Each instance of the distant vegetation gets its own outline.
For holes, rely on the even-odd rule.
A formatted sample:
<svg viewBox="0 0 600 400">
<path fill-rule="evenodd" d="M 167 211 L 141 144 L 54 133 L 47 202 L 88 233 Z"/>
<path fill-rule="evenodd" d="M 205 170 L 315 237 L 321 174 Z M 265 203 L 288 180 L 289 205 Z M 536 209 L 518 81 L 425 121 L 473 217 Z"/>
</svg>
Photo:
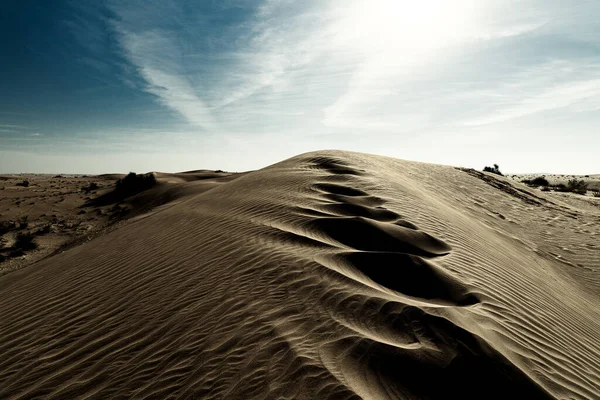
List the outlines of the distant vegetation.
<svg viewBox="0 0 600 400">
<path fill-rule="evenodd" d="M 157 185 L 158 181 L 153 173 L 139 174 L 132 172 L 122 178 L 117 180 L 113 190 L 98 197 L 90 200 L 83 207 L 99 207 L 111 204 L 119 204 L 129 197 L 136 195 Z M 85 192 L 90 192 L 99 188 L 100 187 L 95 185 L 91 185 L 84 189 Z"/>
<path fill-rule="evenodd" d="M 29 232 L 22 232 L 24 233 L 19 233 L 16 237 L 15 243 L 13 247 L 18 250 L 22 250 L 23 251 L 35 249 L 38 246 L 35 242 L 35 237 L 33 233 Z"/>
<path fill-rule="evenodd" d="M 503 175 L 500 170 L 498 164 L 494 164 L 493 167 L 485 166 L 483 170 L 484 172 L 488 172 L 503 176 Z"/>
<path fill-rule="evenodd" d="M 0 235 L 2 235 L 16 229 L 17 225 L 15 222 L 11 221 L 0 221 Z"/>
<path fill-rule="evenodd" d="M 156 178 L 153 173 L 142 174 L 138 174 L 131 172 L 126 176 L 118 180 L 116 183 L 115 193 L 122 199 L 129 197 L 151 188 L 157 184 Z"/>
<path fill-rule="evenodd" d="M 28 219 L 26 215 L 18 220 L 18 222 L 10 221 L 4 221 L 0 222 L 0 251 L 5 254 L 0 254 L 0 262 L 3 262 L 13 257 L 19 257 L 25 254 L 26 251 L 32 250 L 37 248 L 37 244 L 35 241 L 35 235 L 38 233 L 33 233 L 29 231 L 24 231 L 28 226 Z M 12 246 L 8 246 L 9 241 L 4 235 L 13 231 L 14 243 Z"/>
<path fill-rule="evenodd" d="M 526 179 L 522 180 L 522 183 L 524 183 L 529 186 L 535 187 L 539 187 L 540 186 L 546 187 L 550 186 L 549 181 L 543 176 L 539 177 L 537 177 L 533 179 Z"/>
<path fill-rule="evenodd" d="M 587 185 L 584 180 L 583 180 L 572 179 L 567 182 L 566 188 L 567 186 L 567 191 L 579 194 L 586 194 L 587 190 Z"/>
<path fill-rule="evenodd" d="M 30 183 L 28 180 L 24 180 L 21 182 L 16 184 L 16 186 L 28 187 Z"/>
<path fill-rule="evenodd" d="M 588 184 L 583 180 L 579 180 L 575 178 L 569 180 L 566 185 L 562 183 L 551 185 L 548 180 L 544 176 L 540 176 L 532 179 L 523 179 L 521 182 L 531 187 L 542 187 L 542 191 L 548 191 L 552 190 L 560 192 L 569 192 L 584 195 L 587 193 L 588 188 Z M 600 197 L 600 194 L 597 190 L 591 193 L 596 197 Z"/>
<path fill-rule="evenodd" d="M 22 217 L 18 219 L 18 221 L 19 229 L 23 229 L 27 228 L 29 224 L 28 220 L 28 216 L 22 216 Z"/>
<path fill-rule="evenodd" d="M 100 188 L 99 187 L 96 182 L 92 182 L 87 186 L 83 187 L 82 190 L 86 193 L 88 193 L 96 190 Z"/>
<path fill-rule="evenodd" d="M 28 216 L 23 216 L 16 221 L 18 222 L 10 221 L 0 221 L 0 235 L 2 235 L 11 231 L 20 230 L 26 229 L 28 226 Z"/>
</svg>

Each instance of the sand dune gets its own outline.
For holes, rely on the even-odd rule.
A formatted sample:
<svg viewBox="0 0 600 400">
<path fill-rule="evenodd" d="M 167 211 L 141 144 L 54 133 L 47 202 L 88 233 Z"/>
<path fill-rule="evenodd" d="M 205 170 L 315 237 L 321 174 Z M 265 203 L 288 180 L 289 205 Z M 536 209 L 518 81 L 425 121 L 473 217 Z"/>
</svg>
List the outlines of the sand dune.
<svg viewBox="0 0 600 400">
<path fill-rule="evenodd" d="M 93 240 L 21 270 L 0 277 L 0 398 L 211 398 L 234 399 L 267 398 L 473 398 L 521 398 L 600 399 L 600 210 L 580 209 L 503 178 L 451 168 L 350 152 L 325 151 L 305 154 L 225 182 L 219 182 Z M 182 189 L 205 182 L 164 174 L 163 179 L 178 179 Z"/>
<path fill-rule="evenodd" d="M 217 186 L 235 179 L 243 174 L 218 171 L 199 170 L 179 173 L 151 173 L 156 181 L 148 188 L 143 188 L 141 193 L 136 193 L 142 188 L 138 188 L 125 194 L 116 190 L 116 181 L 126 177 L 122 174 L 109 174 L 90 176 L 36 174 L 0 176 L 0 276 L 28 266 L 52 255 L 90 240 L 121 225 L 127 221 L 159 210 L 186 198 L 200 194 Z M 24 249 L 15 247 L 19 235 L 31 235 L 35 244 Z"/>
</svg>

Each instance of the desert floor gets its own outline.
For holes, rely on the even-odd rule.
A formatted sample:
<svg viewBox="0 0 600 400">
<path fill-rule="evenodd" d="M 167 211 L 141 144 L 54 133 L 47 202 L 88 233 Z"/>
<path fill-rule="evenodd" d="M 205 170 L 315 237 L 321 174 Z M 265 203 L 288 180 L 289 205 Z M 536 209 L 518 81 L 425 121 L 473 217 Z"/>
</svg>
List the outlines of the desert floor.
<svg viewBox="0 0 600 400">
<path fill-rule="evenodd" d="M 0 177 L 0 221 L 15 222 L 5 234 L 3 273 L 0 279 L 0 398 L 212 398 L 216 399 L 427 398 L 503 399 L 516 398 L 600 399 L 600 199 L 528 188 L 516 179 L 450 167 L 340 151 L 323 151 L 300 155 L 257 171 L 241 174 L 201 171 L 178 174 L 155 174 L 157 186 L 112 204 L 109 195 L 118 176 L 57 178 L 50 176 Z M 31 231 L 40 247 L 10 256 L 18 233 Z M 29 178 L 29 187 L 15 185 Z M 86 191 L 92 181 L 100 187 Z"/>
</svg>

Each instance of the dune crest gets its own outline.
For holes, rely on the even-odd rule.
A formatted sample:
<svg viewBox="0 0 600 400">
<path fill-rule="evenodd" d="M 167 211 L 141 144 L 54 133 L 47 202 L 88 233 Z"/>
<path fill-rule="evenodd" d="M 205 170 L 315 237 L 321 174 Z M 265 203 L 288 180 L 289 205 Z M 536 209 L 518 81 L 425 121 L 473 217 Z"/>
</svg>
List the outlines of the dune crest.
<svg viewBox="0 0 600 400">
<path fill-rule="evenodd" d="M 592 399 L 600 397 L 600 250 L 594 239 L 600 235 L 600 213 L 557 204 L 540 193 L 534 198 L 501 178 L 496 181 L 450 167 L 412 162 L 351 152 L 323 151 L 304 154 L 215 186 L 88 242 L 0 279 L 0 398 L 249 398 L 465 398 Z"/>
</svg>

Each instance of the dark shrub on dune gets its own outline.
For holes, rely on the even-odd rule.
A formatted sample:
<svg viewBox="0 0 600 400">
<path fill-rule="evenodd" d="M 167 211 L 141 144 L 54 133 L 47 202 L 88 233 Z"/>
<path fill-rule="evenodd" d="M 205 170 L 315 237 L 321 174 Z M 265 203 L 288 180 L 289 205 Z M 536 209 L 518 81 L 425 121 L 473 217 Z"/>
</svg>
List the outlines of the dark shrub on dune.
<svg viewBox="0 0 600 400">
<path fill-rule="evenodd" d="M 115 191 L 121 198 L 125 198 L 134 195 L 151 188 L 157 184 L 156 178 L 153 173 L 142 174 L 138 174 L 131 172 L 126 176 L 118 180 L 117 179 Z"/>
<path fill-rule="evenodd" d="M 29 216 L 22 216 L 18 221 L 19 225 L 19 229 L 25 229 L 29 226 L 28 217 Z"/>
<path fill-rule="evenodd" d="M 30 250 L 34 249 L 38 246 L 35 242 L 35 236 L 29 232 L 19 233 L 16 238 L 15 245 L 14 243 L 14 248 L 18 250 Z"/>
<path fill-rule="evenodd" d="M 588 184 L 583 180 L 574 179 L 570 179 L 566 184 L 559 184 L 553 187 L 555 190 L 561 192 L 570 192 L 583 195 L 587 193 Z"/>
<path fill-rule="evenodd" d="M 16 184 L 16 186 L 28 187 L 30 183 L 29 182 L 28 180 L 24 180 L 21 182 Z"/>
<path fill-rule="evenodd" d="M 566 186 L 568 191 L 579 194 L 586 194 L 587 190 L 587 185 L 584 180 L 583 180 L 572 179 L 568 181 Z"/>
<path fill-rule="evenodd" d="M 11 221 L 0 221 L 0 235 L 11 231 L 17 228 L 17 224 L 15 222 Z"/>
<path fill-rule="evenodd" d="M 87 186 L 82 188 L 82 190 L 86 193 L 88 193 L 95 190 L 99 189 L 99 187 L 96 182 L 92 182 Z"/>
<path fill-rule="evenodd" d="M 499 175 L 503 175 L 499 169 L 499 165 L 495 163 L 493 167 L 485 166 L 483 170 L 484 172 L 488 172 L 493 173 Z"/>
<path fill-rule="evenodd" d="M 536 187 L 542 186 L 544 187 L 548 187 L 549 185 L 549 181 L 543 176 L 539 177 L 537 177 L 533 179 L 524 179 L 522 182 L 529 186 Z"/>
<path fill-rule="evenodd" d="M 135 195 L 151 188 L 155 186 L 158 182 L 154 174 L 150 173 L 142 174 L 137 174 L 131 171 L 128 175 L 116 181 L 114 190 L 108 193 L 106 193 L 94 199 L 87 201 L 84 207 L 95 206 L 93 207 L 98 207 L 122 202 L 127 198 Z"/>
<path fill-rule="evenodd" d="M 20 257 L 26 254 L 25 253 L 22 249 L 19 249 L 11 251 L 8 255 L 9 258 Z"/>
</svg>

